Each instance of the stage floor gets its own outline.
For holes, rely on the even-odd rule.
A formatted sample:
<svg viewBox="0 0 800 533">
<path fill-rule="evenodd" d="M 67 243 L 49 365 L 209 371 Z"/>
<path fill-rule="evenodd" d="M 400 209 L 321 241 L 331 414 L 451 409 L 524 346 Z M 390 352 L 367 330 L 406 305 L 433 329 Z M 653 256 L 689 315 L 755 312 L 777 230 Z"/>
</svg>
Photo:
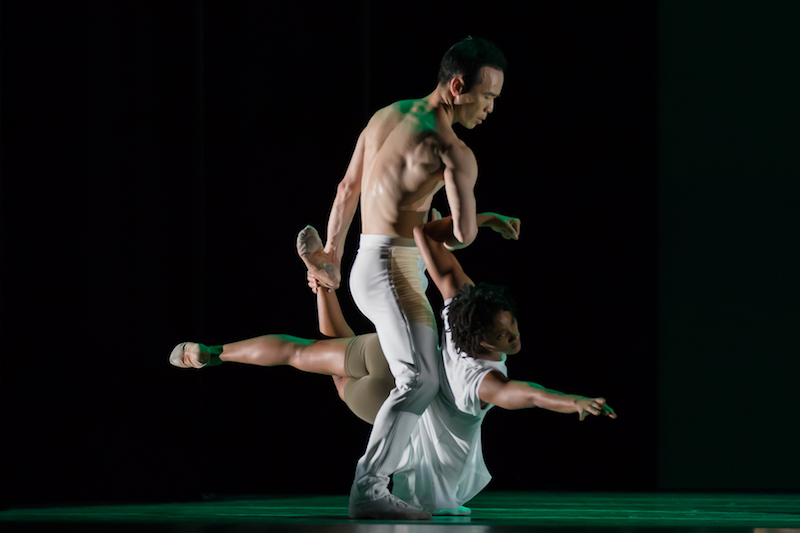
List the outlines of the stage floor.
<svg viewBox="0 0 800 533">
<path fill-rule="evenodd" d="M 473 516 L 461 518 L 437 517 L 428 522 L 360 521 L 348 519 L 346 512 L 347 496 L 260 497 L 208 502 L 142 505 L 77 506 L 29 509 L 12 509 L 0 512 L 0 530 L 4 533 L 39 532 L 102 532 L 197 533 L 214 532 L 239 533 L 274 532 L 361 533 L 435 533 L 446 530 L 458 533 L 493 533 L 511 531 L 621 533 L 650 530 L 654 533 L 716 531 L 765 533 L 770 530 L 793 530 L 800 533 L 800 495 L 533 493 L 485 492 L 470 502 Z"/>
</svg>

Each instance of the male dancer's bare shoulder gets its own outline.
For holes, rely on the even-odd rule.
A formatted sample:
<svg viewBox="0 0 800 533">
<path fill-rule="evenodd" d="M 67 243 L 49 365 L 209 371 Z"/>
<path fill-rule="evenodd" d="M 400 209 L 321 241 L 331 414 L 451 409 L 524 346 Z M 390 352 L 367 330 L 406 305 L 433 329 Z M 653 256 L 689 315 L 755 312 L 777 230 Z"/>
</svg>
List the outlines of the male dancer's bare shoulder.
<svg viewBox="0 0 800 533">
<path fill-rule="evenodd" d="M 428 98 L 398 101 L 378 111 L 365 129 L 365 165 L 361 184 L 363 233 L 397 236 L 411 238 L 414 226 L 424 222 L 434 194 L 444 187 L 456 168 L 474 170 L 470 174 L 477 176 L 477 167 L 473 153 L 456 135 L 452 127 L 452 121 L 443 105 L 433 105 Z"/>
</svg>

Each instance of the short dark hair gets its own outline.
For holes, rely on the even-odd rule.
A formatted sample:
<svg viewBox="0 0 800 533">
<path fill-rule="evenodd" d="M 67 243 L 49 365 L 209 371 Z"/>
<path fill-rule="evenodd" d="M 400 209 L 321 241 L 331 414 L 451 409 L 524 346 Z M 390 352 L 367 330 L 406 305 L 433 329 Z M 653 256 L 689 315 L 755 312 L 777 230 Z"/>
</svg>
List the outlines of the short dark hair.
<svg viewBox="0 0 800 533">
<path fill-rule="evenodd" d="M 464 81 L 463 92 L 467 92 L 477 83 L 481 83 L 479 77 L 481 68 L 486 66 L 505 71 L 507 63 L 502 51 L 493 43 L 483 38 L 476 38 L 468 37 L 453 45 L 445 54 L 441 62 L 438 77 L 439 84 L 447 84 L 453 77 L 462 76 Z"/>
<path fill-rule="evenodd" d="M 472 356 L 480 352 L 480 342 L 484 340 L 487 330 L 492 327 L 494 316 L 501 311 L 509 311 L 512 315 L 516 316 L 516 306 L 506 287 L 482 283 L 475 285 L 466 284 L 459 289 L 449 305 L 448 321 L 453 341 L 457 349 Z"/>
</svg>

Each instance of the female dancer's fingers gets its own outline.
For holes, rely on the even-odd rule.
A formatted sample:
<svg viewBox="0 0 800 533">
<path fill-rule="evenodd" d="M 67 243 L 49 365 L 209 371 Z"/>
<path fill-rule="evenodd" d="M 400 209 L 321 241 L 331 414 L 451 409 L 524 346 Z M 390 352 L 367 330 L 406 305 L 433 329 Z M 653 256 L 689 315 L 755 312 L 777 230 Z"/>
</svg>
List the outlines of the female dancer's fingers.
<svg viewBox="0 0 800 533">
<path fill-rule="evenodd" d="M 309 272 L 307 272 L 307 282 L 313 293 L 316 294 L 319 288 L 319 283 L 318 279 Z"/>
</svg>

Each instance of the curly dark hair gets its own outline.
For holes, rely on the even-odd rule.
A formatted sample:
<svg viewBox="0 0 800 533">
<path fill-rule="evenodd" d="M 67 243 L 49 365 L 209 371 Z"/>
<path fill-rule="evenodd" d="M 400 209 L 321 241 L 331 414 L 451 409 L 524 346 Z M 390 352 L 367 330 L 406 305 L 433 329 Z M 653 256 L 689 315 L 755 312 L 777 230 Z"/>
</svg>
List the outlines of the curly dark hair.
<svg viewBox="0 0 800 533">
<path fill-rule="evenodd" d="M 441 62 L 438 77 L 439 83 L 446 84 L 453 78 L 457 76 L 462 76 L 464 81 L 463 93 L 469 92 L 475 83 L 480 83 L 479 75 L 481 67 L 486 66 L 505 71 L 507 64 L 505 57 L 500 49 L 493 43 L 483 38 L 477 38 L 467 37 L 452 46 L 445 54 Z"/>
<path fill-rule="evenodd" d="M 493 324 L 494 316 L 501 311 L 508 311 L 516 317 L 516 306 L 506 287 L 482 283 L 475 285 L 466 284 L 460 288 L 449 305 L 448 321 L 454 343 L 457 349 L 469 355 L 475 355 L 481 351 L 480 342 L 484 340 L 486 332 Z"/>
</svg>

